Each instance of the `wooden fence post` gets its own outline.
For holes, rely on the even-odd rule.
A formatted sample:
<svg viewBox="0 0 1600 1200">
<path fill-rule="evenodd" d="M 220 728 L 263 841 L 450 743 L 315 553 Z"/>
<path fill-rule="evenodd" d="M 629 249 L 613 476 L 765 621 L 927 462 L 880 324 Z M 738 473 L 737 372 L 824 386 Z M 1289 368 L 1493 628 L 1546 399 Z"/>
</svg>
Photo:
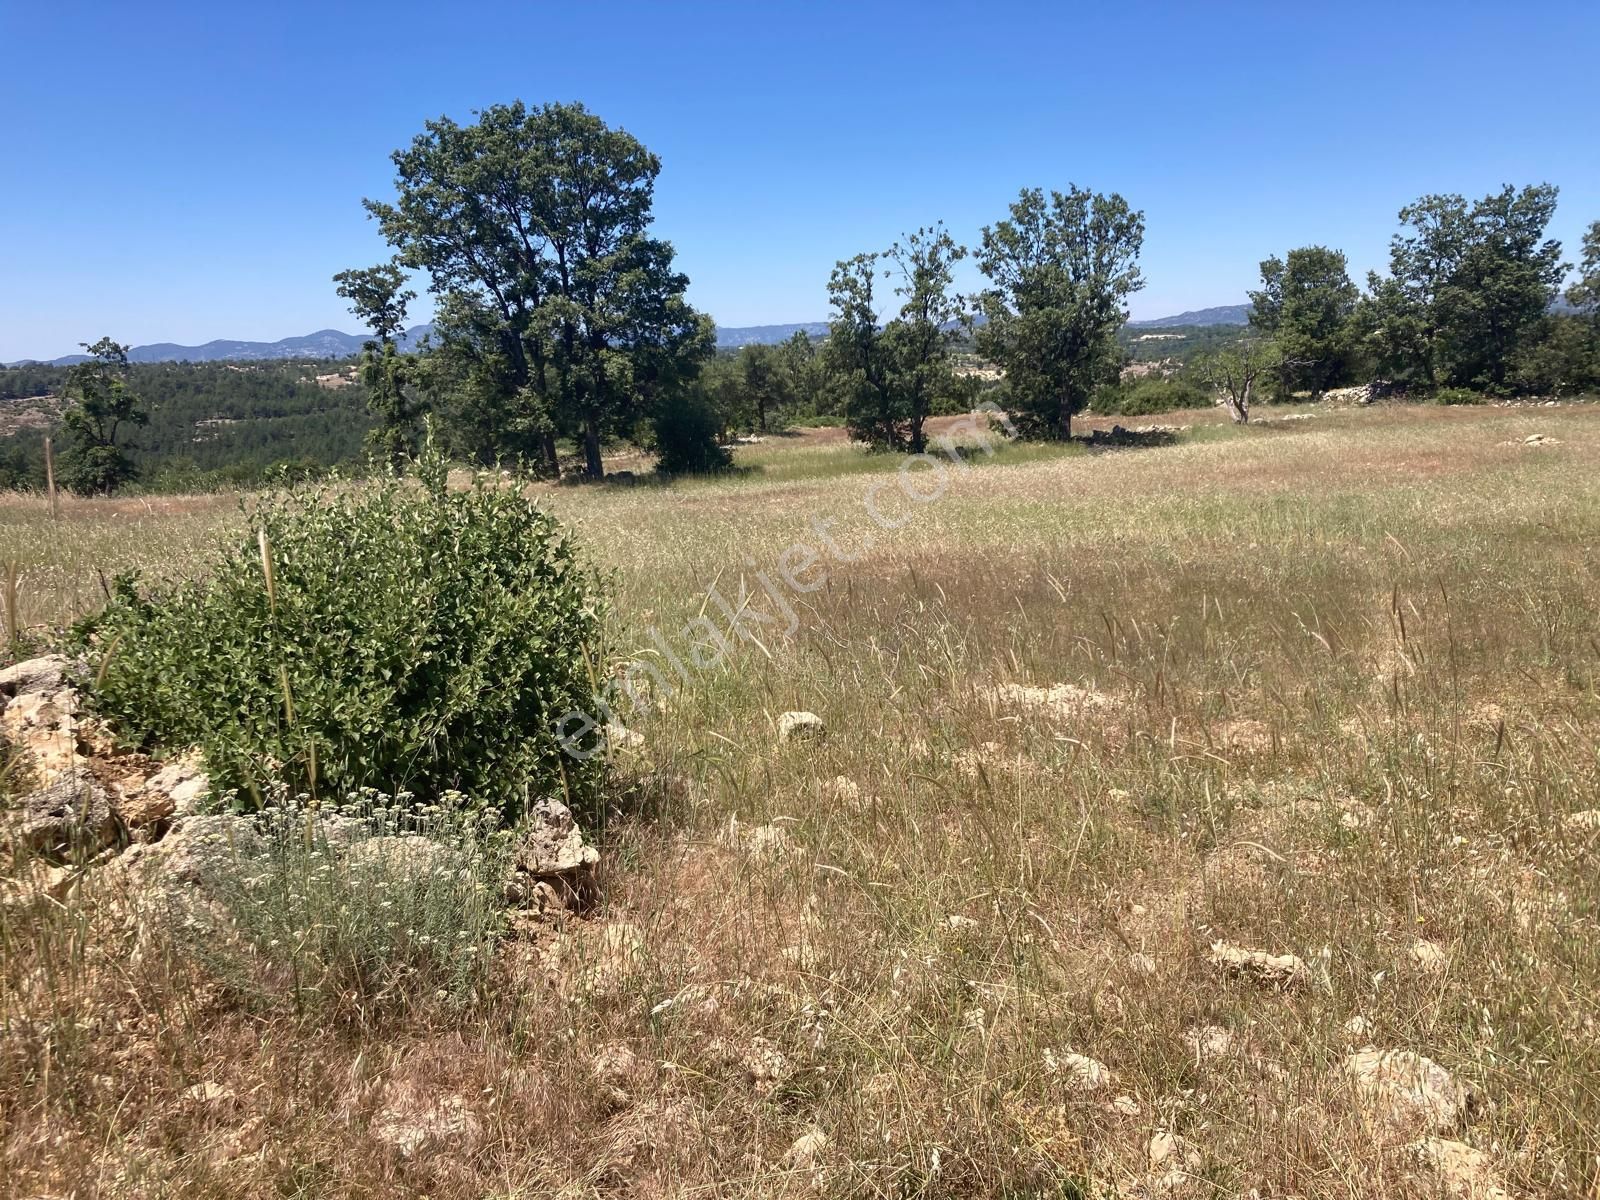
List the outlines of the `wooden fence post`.
<svg viewBox="0 0 1600 1200">
<path fill-rule="evenodd" d="M 54 476 L 53 463 L 52 438 L 46 436 L 44 440 L 44 452 L 47 489 L 52 520 L 58 519 L 58 510 L 57 493 Z"/>
</svg>

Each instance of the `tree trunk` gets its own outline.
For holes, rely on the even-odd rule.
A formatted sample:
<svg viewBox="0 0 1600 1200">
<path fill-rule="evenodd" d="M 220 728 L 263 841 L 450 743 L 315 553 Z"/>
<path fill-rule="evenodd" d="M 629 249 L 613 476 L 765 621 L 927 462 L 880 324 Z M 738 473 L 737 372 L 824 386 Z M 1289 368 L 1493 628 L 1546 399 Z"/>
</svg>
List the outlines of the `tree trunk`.
<svg viewBox="0 0 1600 1200">
<path fill-rule="evenodd" d="M 601 455 L 598 417 L 591 413 L 585 415 L 584 430 L 584 444 L 586 464 L 585 474 L 590 478 L 598 480 L 604 478 L 604 469 Z"/>
<path fill-rule="evenodd" d="M 925 414 L 917 413 L 912 416 L 910 435 L 910 451 L 914 454 L 920 454 L 924 452 L 926 447 L 926 439 L 924 433 Z"/>
<path fill-rule="evenodd" d="M 1071 420 L 1072 416 L 1070 400 L 1064 397 L 1060 403 L 1058 418 L 1058 438 L 1064 442 L 1070 441 L 1071 433 Z"/>
<path fill-rule="evenodd" d="M 559 478 L 560 471 L 555 436 L 553 431 L 545 431 L 541 436 L 541 457 L 545 471 L 553 478 Z"/>
<path fill-rule="evenodd" d="M 1232 409 L 1232 415 L 1235 423 L 1248 424 L 1251 399 L 1251 384 L 1247 382 L 1238 396 L 1233 398 Z"/>
</svg>

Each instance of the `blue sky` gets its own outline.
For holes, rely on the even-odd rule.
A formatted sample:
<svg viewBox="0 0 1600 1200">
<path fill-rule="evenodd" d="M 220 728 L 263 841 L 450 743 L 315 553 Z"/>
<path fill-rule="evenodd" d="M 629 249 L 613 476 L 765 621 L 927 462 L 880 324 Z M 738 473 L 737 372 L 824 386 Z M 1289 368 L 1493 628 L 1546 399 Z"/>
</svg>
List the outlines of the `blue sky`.
<svg viewBox="0 0 1600 1200">
<path fill-rule="evenodd" d="M 106 333 L 126 342 L 274 339 L 329 326 L 355 329 L 329 281 L 335 271 L 386 257 L 359 200 L 391 193 L 389 154 L 440 113 L 461 119 L 497 100 L 580 100 L 661 155 L 657 230 L 674 242 L 695 303 L 727 326 L 823 319 L 831 263 L 939 218 L 968 242 L 1026 185 L 1117 190 L 1146 214 L 1145 289 L 1133 301 L 1136 318 L 1243 299 L 1261 257 L 1315 241 L 1346 250 L 1356 277 L 1383 263 L 1399 207 L 1426 191 L 1486 192 L 1504 183 L 1556 182 L 1563 191 L 1554 232 L 1574 253 L 1580 229 L 1600 215 L 1600 150 L 1592 76 L 1600 47 L 1600 4 L 1414 4 L 806 4 L 85 4 L 0 1 L 0 360 L 61 355 Z"/>
</svg>

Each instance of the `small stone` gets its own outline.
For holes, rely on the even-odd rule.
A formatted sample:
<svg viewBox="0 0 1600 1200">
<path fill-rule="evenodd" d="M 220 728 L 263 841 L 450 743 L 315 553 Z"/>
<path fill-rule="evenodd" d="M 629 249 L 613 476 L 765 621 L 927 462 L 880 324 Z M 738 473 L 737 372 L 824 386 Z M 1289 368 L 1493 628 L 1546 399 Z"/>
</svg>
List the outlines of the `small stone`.
<svg viewBox="0 0 1600 1200">
<path fill-rule="evenodd" d="M 202 1103 L 210 1103 L 233 1099 L 236 1095 L 232 1089 L 212 1081 L 207 1081 L 194 1085 L 186 1090 L 185 1094 L 190 1100 Z"/>
<path fill-rule="evenodd" d="M 552 892 L 562 907 L 582 907 L 594 899 L 599 889 L 596 875 L 600 857 L 598 850 L 586 842 L 568 807 L 554 797 L 538 800 L 525 817 L 513 859 L 512 877 L 508 884 L 508 893 L 526 902 Z"/>
<path fill-rule="evenodd" d="M 1225 1028 L 1213 1025 L 1191 1028 L 1183 1034 L 1183 1040 L 1197 1060 L 1225 1057 L 1232 1051 L 1234 1043 L 1233 1035 Z"/>
<path fill-rule="evenodd" d="M 1586 837 L 1600 833 L 1600 809 L 1591 809 L 1570 813 L 1563 818 L 1562 826 L 1567 833 L 1575 836 Z"/>
<path fill-rule="evenodd" d="M 944 924 L 948 930 L 959 932 L 978 928 L 980 922 L 960 914 L 950 914 L 944 920 Z"/>
<path fill-rule="evenodd" d="M 742 1059 L 741 1066 L 746 1082 L 760 1094 L 770 1094 L 789 1077 L 791 1070 L 789 1060 L 777 1046 L 768 1039 L 758 1036 L 752 1039 L 750 1048 Z"/>
<path fill-rule="evenodd" d="M 1447 1194 L 1459 1200 L 1510 1200 L 1509 1194 L 1499 1182 L 1491 1155 L 1461 1142 L 1434 1137 L 1427 1137 L 1407 1147 L 1416 1159 L 1436 1176 Z"/>
<path fill-rule="evenodd" d="M 148 797 L 165 797 L 170 807 L 167 816 L 186 816 L 195 812 L 211 790 L 211 782 L 198 752 L 190 752 L 171 761 L 145 782 L 139 794 Z"/>
<path fill-rule="evenodd" d="M 34 858 L 15 870 L 9 878 L 0 878 L 0 913 L 10 919 L 20 921 L 59 904 L 67 898 L 79 873 L 68 867 L 49 864 L 41 859 Z"/>
<path fill-rule="evenodd" d="M 373 1133 L 381 1141 L 393 1147 L 402 1157 L 411 1158 L 425 1151 L 449 1148 L 455 1151 L 476 1140 L 480 1126 L 461 1096 L 447 1095 L 432 1101 L 408 1095 L 389 1102 L 374 1123 Z"/>
<path fill-rule="evenodd" d="M 629 1089 L 635 1079 L 641 1072 L 641 1064 L 634 1052 L 625 1045 L 617 1043 L 603 1047 L 597 1054 L 591 1064 L 590 1071 L 604 1098 L 613 1104 L 619 1105 L 626 1104 L 631 1100 Z"/>
<path fill-rule="evenodd" d="M 190 816 L 176 822 L 172 830 L 159 842 L 131 847 L 121 856 L 129 869 L 149 883 L 169 892 L 181 892 L 192 886 L 214 886 L 225 874 L 234 871 L 240 862 L 258 857 L 265 852 L 265 843 L 253 823 L 247 818 L 233 814 L 219 813 Z"/>
<path fill-rule="evenodd" d="M 822 719 L 815 714 L 808 711 L 788 711 L 779 716 L 777 725 L 779 741 L 784 742 L 795 740 L 812 740 L 819 739 L 825 735 L 826 730 Z"/>
<path fill-rule="evenodd" d="M 1303 985 L 1309 980 L 1310 972 L 1305 961 L 1293 954 L 1274 955 L 1264 950 L 1244 948 L 1219 941 L 1211 944 L 1210 960 L 1214 966 L 1229 974 L 1251 978 L 1258 982 L 1282 989 L 1288 989 Z"/>
<path fill-rule="evenodd" d="M 13 813 L 5 814 L 6 824 L 0 831 L 5 843 L 29 853 L 58 861 L 68 857 L 93 856 L 116 839 L 116 823 L 106 790 L 90 777 L 74 778 L 67 776 L 23 796 Z"/>
<path fill-rule="evenodd" d="M 1407 956 L 1412 965 L 1425 974 L 1436 975 L 1445 973 L 1449 966 L 1449 956 L 1445 950 L 1435 942 L 1418 938 L 1408 947 Z"/>
<path fill-rule="evenodd" d="M 780 859 L 792 853 L 794 849 L 787 831 L 781 826 L 770 823 L 752 828 L 745 837 L 745 847 L 753 859 L 769 861 Z"/>
<path fill-rule="evenodd" d="M 461 856 L 450 847 L 425 836 L 407 834 L 372 837 L 356 842 L 347 850 L 346 861 L 353 870 L 379 872 L 404 879 L 409 882 L 419 882 L 458 873 L 464 866 Z"/>
<path fill-rule="evenodd" d="M 145 791 L 145 780 L 125 781 L 121 786 L 114 785 L 111 804 L 119 820 L 131 831 L 161 824 L 173 816 L 175 809 L 171 796 L 159 791 Z"/>
<path fill-rule="evenodd" d="M 1107 1106 L 1107 1111 L 1123 1116 L 1136 1117 L 1141 1114 L 1141 1107 L 1135 1099 L 1128 1095 L 1118 1095 Z"/>
<path fill-rule="evenodd" d="M 1426 1057 L 1411 1051 L 1367 1048 L 1348 1055 L 1341 1066 L 1374 1118 L 1400 1132 L 1449 1132 L 1459 1123 L 1467 1104 L 1467 1092 L 1445 1069 Z"/>
<path fill-rule="evenodd" d="M 1358 1014 L 1349 1019 L 1343 1026 L 1344 1032 L 1352 1039 L 1365 1039 L 1371 1035 L 1373 1028 L 1372 1022 L 1362 1015 Z"/>
<path fill-rule="evenodd" d="M 613 751 L 638 751 L 644 748 L 646 741 L 642 734 L 617 723 L 606 726 L 606 740 L 609 748 Z"/>
<path fill-rule="evenodd" d="M 785 1169 L 799 1171 L 814 1171 L 820 1166 L 824 1154 L 829 1144 L 828 1134 L 819 1129 L 813 1128 L 796 1139 L 785 1153 L 782 1160 L 782 1165 Z"/>
<path fill-rule="evenodd" d="M 1151 977 L 1155 975 L 1158 969 L 1155 959 L 1148 954 L 1140 953 L 1132 953 L 1128 959 L 1128 966 L 1134 974 L 1143 977 Z"/>
<path fill-rule="evenodd" d="M 1147 1155 L 1150 1166 L 1154 1169 L 1165 1170 L 1181 1170 L 1192 1173 L 1202 1166 L 1202 1158 L 1198 1151 L 1184 1138 L 1169 1130 L 1157 1130 L 1147 1143 Z"/>
<path fill-rule="evenodd" d="M 11 698 L 32 693 L 57 690 L 64 685 L 64 674 L 69 662 L 64 656 L 53 654 L 29 660 L 22 661 L 0 670 L 0 696 Z"/>
<path fill-rule="evenodd" d="M 1062 682 L 1044 686 L 1005 683 L 983 690 L 984 697 L 998 705 L 1009 705 L 1042 712 L 1052 718 L 1063 720 L 1093 712 L 1112 712 L 1122 707 L 1117 699 L 1088 687 L 1070 683 Z"/>
<path fill-rule="evenodd" d="M 1072 1052 L 1067 1052 L 1057 1055 L 1053 1050 L 1046 1049 L 1043 1056 L 1045 1073 L 1061 1080 L 1069 1090 L 1076 1092 L 1091 1092 L 1109 1086 L 1112 1081 L 1112 1073 L 1105 1064 L 1088 1056 Z"/>
<path fill-rule="evenodd" d="M 856 782 L 843 775 L 839 775 L 821 785 L 821 792 L 825 799 L 847 804 L 855 804 L 861 800 L 861 788 Z"/>
</svg>

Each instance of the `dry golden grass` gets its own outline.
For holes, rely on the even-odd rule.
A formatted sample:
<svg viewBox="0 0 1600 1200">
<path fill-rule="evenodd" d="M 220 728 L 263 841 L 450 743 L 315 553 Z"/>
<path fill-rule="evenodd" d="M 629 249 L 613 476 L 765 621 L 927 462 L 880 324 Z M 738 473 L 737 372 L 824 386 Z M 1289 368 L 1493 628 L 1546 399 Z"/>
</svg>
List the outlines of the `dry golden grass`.
<svg viewBox="0 0 1600 1200">
<path fill-rule="evenodd" d="M 591 919 L 524 928 L 504 948 L 492 999 L 466 1014 L 424 1013 L 379 1029 L 239 1010 L 186 962 L 139 955 L 96 883 L 44 924 L 7 920 L 0 1048 L 0 1190 L 9 1195 L 596 1197 L 1242 1195 L 1316 1197 L 1447 1195 L 1406 1130 L 1376 1120 L 1339 1069 L 1352 1047 L 1415 1050 L 1446 1068 L 1472 1095 L 1453 1137 L 1486 1152 L 1494 1184 L 1514 1196 L 1595 1196 L 1600 1162 L 1600 836 L 1567 820 L 1600 800 L 1600 409 L 1378 409 L 1195 435 L 1148 452 L 1011 454 L 949 477 L 937 501 L 898 506 L 893 462 L 860 470 L 848 447 L 805 440 L 749 448 L 766 474 L 673 487 L 554 489 L 549 500 L 616 573 L 623 647 L 675 685 L 618 775 L 675 784 L 622 804 L 603 831 L 607 898 Z M 19 560 L 28 619 L 58 622 L 94 599 L 96 570 L 135 563 L 178 571 L 231 519 L 228 503 L 176 501 L 170 513 L 75 504 L 57 527 L 26 501 L 4 500 L 0 560 Z M 825 562 L 826 584 L 793 600 L 797 629 L 773 627 L 681 688 L 650 628 L 676 653 L 709 588 L 772 612 L 758 581 L 818 518 L 855 562 Z M 1217 969 L 1214 941 L 1300 956 L 1305 973 L 1282 989 Z M 817 712 L 830 730 L 824 741 L 779 743 L 774 722 L 787 709 Z M 862 506 L 875 483 L 883 513 L 906 524 L 883 531 Z"/>
</svg>

